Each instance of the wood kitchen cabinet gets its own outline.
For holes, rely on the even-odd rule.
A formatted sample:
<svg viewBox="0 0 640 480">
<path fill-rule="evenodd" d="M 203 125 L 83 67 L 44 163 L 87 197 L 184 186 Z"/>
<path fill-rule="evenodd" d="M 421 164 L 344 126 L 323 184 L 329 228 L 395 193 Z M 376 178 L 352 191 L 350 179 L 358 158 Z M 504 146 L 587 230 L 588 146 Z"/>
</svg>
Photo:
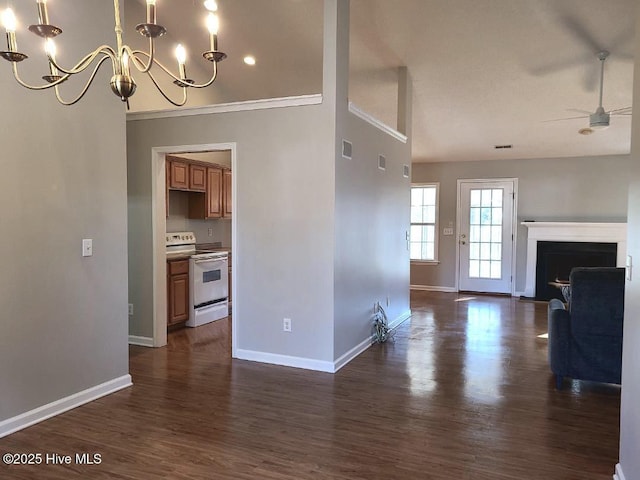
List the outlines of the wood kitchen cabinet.
<svg viewBox="0 0 640 480">
<path fill-rule="evenodd" d="M 176 157 L 167 157 L 168 173 L 167 181 L 169 189 L 178 190 L 206 192 L 207 184 L 207 167 L 203 165 L 198 164 L 183 160 Z"/>
<path fill-rule="evenodd" d="M 207 169 L 205 166 L 194 164 L 189 164 L 189 176 L 190 174 L 189 189 L 192 191 L 206 191 L 207 181 Z"/>
<path fill-rule="evenodd" d="M 232 171 L 228 168 L 213 164 L 205 164 L 176 157 L 167 157 L 167 192 L 166 213 L 169 217 L 169 201 L 168 194 L 169 190 L 180 190 L 189 192 L 188 209 L 188 219 L 206 219 L 231 218 L 232 212 Z"/>
<path fill-rule="evenodd" d="M 232 214 L 232 172 L 228 169 L 224 169 L 223 172 L 223 215 L 221 215 L 225 218 L 230 218 Z"/>
<path fill-rule="evenodd" d="M 167 264 L 167 322 L 168 326 L 183 322 L 189 319 L 189 260 L 169 260 Z"/>
<path fill-rule="evenodd" d="M 223 215 L 223 170 L 218 167 L 206 167 L 207 177 L 207 183 L 205 195 L 196 194 L 192 194 L 189 200 L 189 218 L 194 219 L 204 219 L 221 218 Z"/>
<path fill-rule="evenodd" d="M 169 189 L 185 190 L 189 190 L 189 181 L 190 177 L 189 170 L 189 164 L 185 162 L 181 161 L 173 160 L 169 160 Z"/>
</svg>

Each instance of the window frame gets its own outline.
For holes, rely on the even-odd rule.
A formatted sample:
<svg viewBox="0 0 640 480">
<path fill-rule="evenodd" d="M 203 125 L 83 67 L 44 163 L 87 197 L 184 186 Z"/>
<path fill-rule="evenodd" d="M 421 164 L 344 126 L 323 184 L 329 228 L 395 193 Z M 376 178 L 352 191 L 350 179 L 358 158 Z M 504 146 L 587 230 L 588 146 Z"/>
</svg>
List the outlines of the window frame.
<svg viewBox="0 0 640 480">
<path fill-rule="evenodd" d="M 410 263 L 418 265 L 438 265 L 439 263 L 439 223 L 440 197 L 439 199 L 440 191 L 440 182 L 422 182 L 418 183 L 411 183 L 410 188 L 410 194 L 414 188 L 435 187 L 435 219 L 433 223 L 412 223 L 410 217 L 410 227 L 409 232 L 411 231 L 411 227 L 415 225 L 434 225 L 434 259 L 430 260 L 422 259 L 411 259 L 411 253 L 409 250 Z M 411 234 L 409 233 L 408 240 L 410 246 L 411 241 Z M 409 204 L 410 212 L 411 217 L 411 199 Z"/>
</svg>

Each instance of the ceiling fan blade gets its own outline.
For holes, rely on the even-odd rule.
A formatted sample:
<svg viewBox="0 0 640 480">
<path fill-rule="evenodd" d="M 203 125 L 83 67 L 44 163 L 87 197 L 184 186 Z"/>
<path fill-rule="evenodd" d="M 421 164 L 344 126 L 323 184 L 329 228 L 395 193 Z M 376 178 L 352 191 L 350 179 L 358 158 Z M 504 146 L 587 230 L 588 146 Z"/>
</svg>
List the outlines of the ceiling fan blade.
<svg viewBox="0 0 640 480">
<path fill-rule="evenodd" d="M 613 114 L 623 114 L 630 113 L 628 114 L 632 113 L 630 112 L 632 108 L 630 105 L 629 107 L 627 107 L 611 110 L 606 113 Z"/>
<path fill-rule="evenodd" d="M 543 123 L 555 122 L 560 121 L 573 120 L 578 119 L 582 119 L 589 118 L 589 116 L 586 116 L 582 115 L 584 116 L 569 117 L 556 119 L 548 120 L 543 121 Z"/>
<path fill-rule="evenodd" d="M 602 50 L 602 47 L 596 39 L 574 18 L 568 15 L 563 15 L 561 19 L 563 24 L 571 34 L 589 48 L 590 51 L 594 53 Z"/>
<path fill-rule="evenodd" d="M 528 69 L 529 73 L 534 76 L 542 76 L 555 73 L 561 71 L 577 66 L 592 62 L 592 54 L 577 58 L 575 57 L 562 59 Z"/>
<path fill-rule="evenodd" d="M 571 112 L 580 113 L 588 116 L 592 114 L 593 112 L 585 110 L 572 108 L 565 109 Z"/>
</svg>

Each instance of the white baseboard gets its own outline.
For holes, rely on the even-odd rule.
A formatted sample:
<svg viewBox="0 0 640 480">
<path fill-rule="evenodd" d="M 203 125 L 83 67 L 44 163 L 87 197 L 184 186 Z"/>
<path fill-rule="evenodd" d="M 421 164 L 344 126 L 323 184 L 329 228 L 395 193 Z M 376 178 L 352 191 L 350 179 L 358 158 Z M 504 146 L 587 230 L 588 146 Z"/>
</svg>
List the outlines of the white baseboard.
<svg viewBox="0 0 640 480">
<path fill-rule="evenodd" d="M 618 463 L 615 468 L 615 473 L 613 476 L 613 480 L 625 480 L 625 477 L 622 468 L 622 466 Z"/>
<path fill-rule="evenodd" d="M 437 286 L 419 285 L 410 285 L 410 290 L 426 291 L 430 291 L 450 293 L 456 293 L 459 291 L 454 287 Z"/>
<path fill-rule="evenodd" d="M 134 345 L 148 347 L 154 347 L 154 339 L 150 337 L 145 337 L 139 336 L 129 335 L 128 340 L 129 345 Z"/>
<path fill-rule="evenodd" d="M 131 376 L 127 374 L 109 381 L 42 406 L 19 415 L 0 422 L 0 438 L 1 438 L 62 413 L 132 385 Z"/>
<path fill-rule="evenodd" d="M 241 349 L 236 350 L 234 358 L 264 363 L 305 369 L 329 373 L 334 373 L 352 360 L 371 346 L 372 342 L 371 337 L 368 337 L 339 358 L 334 362 L 284 355 Z M 389 323 L 391 329 L 395 328 L 406 320 L 412 315 L 410 309 Z"/>
<path fill-rule="evenodd" d="M 235 358 L 245 360 L 304 369 L 319 371 L 323 372 L 334 373 L 334 366 L 333 362 L 278 354 L 240 349 L 236 349 Z"/>
<path fill-rule="evenodd" d="M 336 372 L 366 350 L 372 345 L 372 337 L 369 337 L 337 359 L 334 363 L 334 372 Z M 393 330 L 405 321 L 411 317 L 411 310 L 409 310 L 402 314 L 395 319 L 389 322 L 389 328 Z"/>
<path fill-rule="evenodd" d="M 335 373 L 352 360 L 365 351 L 372 345 L 372 340 L 370 336 L 348 351 L 336 360 L 333 364 L 333 373 Z"/>
</svg>

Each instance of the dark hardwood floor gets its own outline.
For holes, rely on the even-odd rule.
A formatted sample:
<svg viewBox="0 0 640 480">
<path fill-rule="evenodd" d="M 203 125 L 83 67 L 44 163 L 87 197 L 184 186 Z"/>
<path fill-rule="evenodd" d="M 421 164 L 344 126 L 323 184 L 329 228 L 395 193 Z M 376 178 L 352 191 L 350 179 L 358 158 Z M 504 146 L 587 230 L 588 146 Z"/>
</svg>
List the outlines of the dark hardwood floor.
<svg viewBox="0 0 640 480">
<path fill-rule="evenodd" d="M 556 391 L 547 364 L 546 340 L 536 337 L 546 331 L 546 304 L 501 297 L 412 292 L 413 317 L 398 328 L 394 342 L 372 347 L 334 375 L 230 359 L 229 321 L 172 333 L 167 349 L 130 348 L 134 386 L 71 411 L 0 440 L 0 452 L 37 452 L 73 455 L 77 452 L 100 453 L 101 464 L 90 466 L 0 466 L 1 479 L 264 479 L 269 480 L 346 479 L 522 479 L 569 480 L 610 479 L 618 456 L 620 388 L 568 380 L 563 391 Z"/>
</svg>

